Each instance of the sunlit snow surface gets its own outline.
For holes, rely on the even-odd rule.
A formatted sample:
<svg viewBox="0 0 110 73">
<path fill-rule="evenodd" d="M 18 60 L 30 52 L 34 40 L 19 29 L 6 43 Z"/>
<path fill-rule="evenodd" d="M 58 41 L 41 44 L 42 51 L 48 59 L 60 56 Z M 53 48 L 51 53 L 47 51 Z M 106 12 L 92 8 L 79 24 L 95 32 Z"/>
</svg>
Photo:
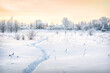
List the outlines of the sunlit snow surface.
<svg viewBox="0 0 110 73">
<path fill-rule="evenodd" d="M 19 39 L 21 40 L 16 40 L 15 37 L 15 33 L 0 33 L 0 73 L 110 73 L 110 32 L 104 32 L 96 31 L 91 37 L 88 32 L 89 31 L 73 31 L 69 30 L 65 32 L 66 31 L 60 30 L 35 30 L 36 34 L 34 40 L 28 40 L 27 35 L 28 31 L 26 30 L 22 31 L 19 31 L 18 34 L 20 35 L 24 34 L 25 36 L 25 40 Z M 11 57 L 8 55 L 12 54 L 13 53 L 15 54 Z"/>
</svg>

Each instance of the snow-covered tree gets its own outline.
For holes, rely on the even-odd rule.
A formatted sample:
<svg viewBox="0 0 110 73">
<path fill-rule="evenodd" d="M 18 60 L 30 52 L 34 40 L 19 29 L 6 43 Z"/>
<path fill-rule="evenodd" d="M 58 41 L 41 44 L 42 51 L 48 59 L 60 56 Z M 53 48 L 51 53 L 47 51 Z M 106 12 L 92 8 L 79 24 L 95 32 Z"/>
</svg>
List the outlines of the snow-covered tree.
<svg viewBox="0 0 110 73">
<path fill-rule="evenodd" d="M 9 24 L 10 24 L 8 20 L 6 23 L 6 31 L 9 32 L 10 32 L 10 28 Z"/>
<path fill-rule="evenodd" d="M 86 30 L 86 28 L 85 28 L 87 25 L 87 23 L 83 21 L 80 22 L 80 23 L 76 25 L 76 29 L 79 30 Z"/>
<path fill-rule="evenodd" d="M 105 30 L 103 31 L 108 30 L 109 27 L 108 26 L 109 22 L 110 24 L 110 19 L 105 17 L 101 17 L 99 20 L 101 21 L 102 25 L 101 31 L 102 29 L 102 31 Z"/>
<path fill-rule="evenodd" d="M 83 27 L 79 24 L 77 24 L 75 25 L 76 29 L 77 30 L 81 30 L 82 28 Z"/>
<path fill-rule="evenodd" d="M 11 21 L 9 21 L 11 20 L 7 21 L 6 26 L 6 31 L 9 32 L 13 32 L 13 26 Z"/>
<path fill-rule="evenodd" d="M 30 23 L 30 29 L 34 28 L 33 27 L 32 23 L 31 25 Z"/>
<path fill-rule="evenodd" d="M 44 23 L 40 20 L 36 20 L 34 23 L 30 24 L 30 29 L 44 29 L 48 26 L 47 23 Z"/>
<path fill-rule="evenodd" d="M 19 23 L 16 21 L 14 21 L 13 26 L 13 31 L 16 32 L 18 31 L 19 27 Z"/>
<path fill-rule="evenodd" d="M 65 29 L 73 29 L 74 28 L 74 24 L 69 20 L 67 19 L 69 18 L 63 18 L 62 22 L 63 24 L 64 26 L 65 24 Z"/>
<path fill-rule="evenodd" d="M 86 23 L 83 27 L 83 29 L 87 31 L 88 30 L 89 30 L 91 26 L 90 23 Z"/>
<path fill-rule="evenodd" d="M 6 31 L 9 32 L 17 32 L 19 28 L 19 23 L 16 21 L 13 22 L 10 20 L 6 22 Z"/>
<path fill-rule="evenodd" d="M 93 20 L 91 21 L 92 27 L 96 30 L 101 30 L 102 26 L 102 23 L 98 20 Z"/>
<path fill-rule="evenodd" d="M 5 20 L 4 20 L 0 22 L 0 29 L 3 34 L 5 31 Z"/>
<path fill-rule="evenodd" d="M 36 29 L 44 29 L 45 27 L 44 28 L 44 23 L 40 20 L 36 20 L 36 24 L 35 22 L 36 26 Z"/>
</svg>

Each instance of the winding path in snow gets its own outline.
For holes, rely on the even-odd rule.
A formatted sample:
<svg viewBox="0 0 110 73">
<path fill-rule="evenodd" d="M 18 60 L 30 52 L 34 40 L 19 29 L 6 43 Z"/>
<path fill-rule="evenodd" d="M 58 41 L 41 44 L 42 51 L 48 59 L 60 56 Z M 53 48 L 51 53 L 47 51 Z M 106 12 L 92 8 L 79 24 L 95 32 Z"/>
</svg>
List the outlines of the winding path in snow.
<svg viewBox="0 0 110 73">
<path fill-rule="evenodd" d="M 43 55 L 41 59 L 39 60 L 37 60 L 28 65 L 28 67 L 26 67 L 23 71 L 23 73 L 32 73 L 38 65 L 49 58 L 49 57 L 45 50 L 39 46 L 35 45 L 42 42 L 49 39 L 48 38 L 47 36 L 46 38 L 39 41 L 31 44 L 31 46 L 36 48 L 40 50 L 41 51 Z"/>
</svg>

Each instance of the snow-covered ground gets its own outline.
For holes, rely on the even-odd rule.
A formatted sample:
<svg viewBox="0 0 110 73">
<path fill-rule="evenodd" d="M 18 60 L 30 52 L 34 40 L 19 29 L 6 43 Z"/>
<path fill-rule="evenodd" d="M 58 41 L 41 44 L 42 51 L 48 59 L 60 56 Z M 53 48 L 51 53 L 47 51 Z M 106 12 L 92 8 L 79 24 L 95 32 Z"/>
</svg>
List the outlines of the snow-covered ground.
<svg viewBox="0 0 110 73">
<path fill-rule="evenodd" d="M 24 34 L 26 39 L 25 40 L 19 39 L 21 40 L 16 40 L 15 37 L 15 33 L 0 33 L 0 73 L 110 73 L 110 32 L 104 32 L 96 31 L 91 37 L 88 33 L 88 31 L 75 31 L 69 30 L 65 32 L 64 30 L 35 30 L 36 34 L 34 40 L 28 40 L 26 36 L 27 36 L 28 31 L 26 30 L 18 32 L 20 35 Z"/>
</svg>

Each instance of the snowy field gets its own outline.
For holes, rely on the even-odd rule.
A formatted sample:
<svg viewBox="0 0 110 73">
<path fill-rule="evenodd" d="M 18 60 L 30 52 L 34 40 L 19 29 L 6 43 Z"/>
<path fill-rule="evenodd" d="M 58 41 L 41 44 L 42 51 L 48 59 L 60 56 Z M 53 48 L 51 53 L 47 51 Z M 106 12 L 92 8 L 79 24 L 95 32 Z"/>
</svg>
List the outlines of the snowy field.
<svg viewBox="0 0 110 73">
<path fill-rule="evenodd" d="M 22 40 L 20 37 L 20 40 L 16 40 L 15 37 L 15 33 L 0 33 L 0 73 L 110 73 L 110 32 L 103 32 L 97 31 L 92 34 L 94 35 L 89 35 L 88 31 L 77 31 L 69 30 L 65 32 L 64 30 L 37 30 L 35 31 L 36 35 L 34 39 L 32 40 L 28 40 L 27 35 L 28 31 L 26 30 L 22 31 L 19 31 L 18 34 L 21 35 L 23 34 L 25 38 L 25 40 Z"/>
</svg>

